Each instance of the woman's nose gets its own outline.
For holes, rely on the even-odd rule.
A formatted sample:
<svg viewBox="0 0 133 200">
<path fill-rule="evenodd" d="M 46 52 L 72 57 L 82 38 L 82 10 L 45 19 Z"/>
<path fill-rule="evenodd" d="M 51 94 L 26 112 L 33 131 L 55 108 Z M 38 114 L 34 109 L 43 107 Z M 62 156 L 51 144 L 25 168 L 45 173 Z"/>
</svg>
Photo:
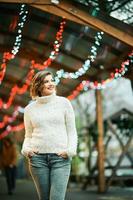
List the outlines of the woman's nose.
<svg viewBox="0 0 133 200">
<path fill-rule="evenodd" d="M 53 86 L 55 84 L 53 83 L 55 82 L 51 81 L 50 80 L 49 85 Z"/>
</svg>

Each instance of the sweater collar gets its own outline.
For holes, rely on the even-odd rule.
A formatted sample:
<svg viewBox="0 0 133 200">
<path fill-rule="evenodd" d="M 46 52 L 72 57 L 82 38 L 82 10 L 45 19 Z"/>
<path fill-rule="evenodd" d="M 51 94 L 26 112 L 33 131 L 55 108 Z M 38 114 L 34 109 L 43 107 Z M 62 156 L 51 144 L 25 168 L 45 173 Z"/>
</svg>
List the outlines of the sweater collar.
<svg viewBox="0 0 133 200">
<path fill-rule="evenodd" d="M 50 95 L 46 96 L 40 96 L 42 97 L 37 96 L 36 99 L 37 103 L 46 103 L 50 102 L 54 100 L 56 96 L 56 93 L 55 92 Z"/>
</svg>

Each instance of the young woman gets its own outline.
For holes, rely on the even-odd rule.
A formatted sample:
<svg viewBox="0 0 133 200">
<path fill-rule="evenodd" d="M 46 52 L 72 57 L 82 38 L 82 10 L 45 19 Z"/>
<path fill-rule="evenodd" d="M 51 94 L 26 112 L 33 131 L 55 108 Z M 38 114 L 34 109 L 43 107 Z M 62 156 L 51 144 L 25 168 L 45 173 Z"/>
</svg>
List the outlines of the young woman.
<svg viewBox="0 0 133 200">
<path fill-rule="evenodd" d="M 28 156 L 30 172 L 36 187 L 38 194 L 40 200 L 64 200 L 70 173 L 72 157 L 76 155 L 77 145 L 77 135 L 75 123 L 75 119 L 74 112 L 72 106 L 70 102 L 67 98 L 56 95 L 56 89 L 54 81 L 51 72 L 41 71 L 36 74 L 33 79 L 31 85 L 30 91 L 31 97 L 35 100 L 26 107 L 24 113 L 25 137 L 22 149 L 22 152 L 27 158 Z"/>
</svg>

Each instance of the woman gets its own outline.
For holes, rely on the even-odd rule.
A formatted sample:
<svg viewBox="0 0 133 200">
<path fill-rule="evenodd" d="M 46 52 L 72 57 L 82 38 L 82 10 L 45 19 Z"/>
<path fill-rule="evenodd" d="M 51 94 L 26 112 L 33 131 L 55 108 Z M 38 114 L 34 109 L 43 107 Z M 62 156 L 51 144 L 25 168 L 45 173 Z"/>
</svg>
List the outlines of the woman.
<svg viewBox="0 0 133 200">
<path fill-rule="evenodd" d="M 5 172 L 5 175 L 7 184 L 8 194 L 11 195 L 12 195 L 14 190 L 15 190 L 16 182 L 16 173 L 17 157 L 17 152 L 15 144 L 14 145 L 11 139 L 12 138 L 4 138 L 3 141 L 2 151 L 1 154 L 2 166 Z"/>
<path fill-rule="evenodd" d="M 70 173 L 72 157 L 76 155 L 77 145 L 77 134 L 75 124 L 75 119 L 73 109 L 69 100 L 64 97 L 58 96 L 56 94 L 56 89 L 54 81 L 51 73 L 43 71 L 37 73 L 34 77 L 32 81 L 30 91 L 31 97 L 35 100 L 26 107 L 24 113 L 25 137 L 22 149 L 23 154 L 28 157 L 29 163 L 30 172 L 36 187 L 38 194 L 40 200 L 64 200 Z"/>
</svg>

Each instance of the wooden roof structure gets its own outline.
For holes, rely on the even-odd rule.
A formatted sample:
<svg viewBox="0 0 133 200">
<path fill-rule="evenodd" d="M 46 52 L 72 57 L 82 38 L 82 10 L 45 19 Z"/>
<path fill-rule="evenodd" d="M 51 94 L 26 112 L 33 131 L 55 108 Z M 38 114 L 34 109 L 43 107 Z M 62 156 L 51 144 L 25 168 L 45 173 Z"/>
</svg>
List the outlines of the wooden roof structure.
<svg viewBox="0 0 133 200">
<path fill-rule="evenodd" d="M 61 79 L 61 81 L 57 88 L 59 95 L 67 96 L 71 94 L 71 93 L 82 80 L 100 81 L 109 77 L 110 73 L 113 72 L 116 67 L 121 65 L 122 61 L 126 60 L 129 52 L 131 52 L 133 45 L 133 27 L 118 20 L 100 11 L 96 16 L 92 16 L 93 7 L 89 8 L 74 1 L 65 0 L 59 1 L 59 4 L 52 3 L 51 0 L 8 0 L 0 0 L 0 57 L 2 63 L 3 52 L 10 52 L 14 43 L 16 35 L 16 30 L 10 27 L 12 23 L 16 27 L 15 23 L 18 21 L 18 16 L 21 3 L 26 3 L 28 7 L 29 11 L 26 23 L 25 24 L 22 36 L 22 43 L 19 51 L 15 58 L 8 63 L 6 74 L 0 88 L 0 97 L 4 102 L 8 101 L 11 88 L 17 83 L 20 87 L 24 84 L 26 76 L 28 72 L 31 60 L 34 59 L 38 62 L 41 63 L 47 59 L 53 47 L 53 43 L 61 21 L 64 16 L 66 19 L 66 23 L 63 35 L 63 40 L 58 57 L 54 61 L 48 68 L 50 70 L 55 74 L 57 70 L 63 69 L 68 72 L 74 72 L 79 69 L 90 54 L 90 50 L 95 41 L 95 36 L 98 31 L 102 31 L 105 33 L 98 51 L 97 57 L 93 63 L 91 63 L 91 67 L 87 72 L 87 73 L 77 79 Z M 5 114 L 11 115 L 16 105 L 25 106 L 30 101 L 29 93 L 26 92 L 22 95 L 16 95 L 14 101 L 9 109 L 1 109 L 0 118 L 2 120 Z M 130 67 L 125 76 L 131 80 L 133 80 L 133 71 Z M 16 124 L 22 121 L 22 115 L 17 118 Z"/>
</svg>

